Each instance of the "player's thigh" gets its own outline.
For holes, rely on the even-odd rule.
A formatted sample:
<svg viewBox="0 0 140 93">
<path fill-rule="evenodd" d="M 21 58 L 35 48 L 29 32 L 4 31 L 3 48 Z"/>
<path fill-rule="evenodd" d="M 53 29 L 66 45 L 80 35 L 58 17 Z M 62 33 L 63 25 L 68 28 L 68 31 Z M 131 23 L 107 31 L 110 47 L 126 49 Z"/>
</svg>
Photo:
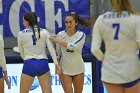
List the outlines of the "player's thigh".
<svg viewBox="0 0 140 93">
<path fill-rule="evenodd" d="M 0 80 L 0 93 L 4 93 L 4 79 L 2 77 Z"/>
<path fill-rule="evenodd" d="M 140 93 L 140 82 L 138 83 L 133 86 L 129 88 L 125 88 L 125 93 Z"/>
<path fill-rule="evenodd" d="M 40 76 L 38 76 L 39 84 L 40 82 L 41 88 L 43 93 L 52 93 L 52 90 L 50 82 L 50 71 L 49 71 L 44 74 Z"/>
<path fill-rule="evenodd" d="M 73 76 L 73 81 L 74 89 L 74 93 L 82 93 L 84 81 L 84 73 L 83 73 Z"/>
<path fill-rule="evenodd" d="M 72 82 L 72 76 L 67 75 L 63 74 L 59 76 L 62 86 L 65 92 L 66 93 L 73 93 Z"/>
<path fill-rule="evenodd" d="M 22 74 L 21 74 L 20 87 L 20 93 L 28 93 L 32 84 L 34 80 L 34 77 L 28 76 L 30 75 Z"/>
<path fill-rule="evenodd" d="M 107 90 L 107 93 L 126 93 L 124 91 L 124 87 L 120 86 L 122 85 L 115 84 L 105 83 L 104 81 L 104 84 Z"/>
</svg>

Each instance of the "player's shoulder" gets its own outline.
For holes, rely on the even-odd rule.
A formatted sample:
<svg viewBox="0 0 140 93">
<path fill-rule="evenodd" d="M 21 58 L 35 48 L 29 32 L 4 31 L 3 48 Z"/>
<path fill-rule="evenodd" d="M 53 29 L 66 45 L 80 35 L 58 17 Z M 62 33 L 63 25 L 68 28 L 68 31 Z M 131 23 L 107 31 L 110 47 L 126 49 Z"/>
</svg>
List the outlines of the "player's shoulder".
<svg viewBox="0 0 140 93">
<path fill-rule="evenodd" d="M 44 35 L 49 34 L 49 31 L 43 28 L 40 28 L 40 33 L 42 34 L 46 34 Z"/>
<path fill-rule="evenodd" d="M 82 38 L 86 36 L 84 32 L 79 30 L 76 32 L 76 36 L 81 37 L 82 37 Z"/>
<path fill-rule="evenodd" d="M 105 16 L 111 12 L 106 12 L 98 16 L 96 22 L 100 22 L 103 21 Z"/>
<path fill-rule="evenodd" d="M 49 31 L 43 28 L 41 28 L 40 33 L 43 37 L 47 37 L 48 39 L 50 36 L 50 35 Z"/>
<path fill-rule="evenodd" d="M 23 34 L 23 32 L 24 34 L 26 30 L 25 29 L 21 30 L 19 33 L 18 31 L 18 36 Z"/>
<path fill-rule="evenodd" d="M 47 30 L 43 28 L 40 28 L 40 32 L 43 33 L 47 33 Z"/>
<path fill-rule="evenodd" d="M 46 29 L 42 28 L 40 28 L 40 31 L 48 31 Z"/>
<path fill-rule="evenodd" d="M 76 32 L 78 35 L 85 35 L 85 33 L 83 31 L 79 30 Z"/>
<path fill-rule="evenodd" d="M 140 15 L 138 14 L 132 14 L 131 16 L 136 19 L 140 19 Z"/>
<path fill-rule="evenodd" d="M 67 30 L 63 30 L 63 31 L 58 32 L 57 36 L 60 36 L 65 35 L 66 31 Z"/>
<path fill-rule="evenodd" d="M 138 14 L 131 14 L 131 15 L 130 19 L 131 23 L 136 23 L 137 24 L 138 23 L 139 25 L 140 21 L 140 15 Z"/>
<path fill-rule="evenodd" d="M 65 30 L 58 32 L 58 34 L 63 34 L 67 31 Z"/>
</svg>

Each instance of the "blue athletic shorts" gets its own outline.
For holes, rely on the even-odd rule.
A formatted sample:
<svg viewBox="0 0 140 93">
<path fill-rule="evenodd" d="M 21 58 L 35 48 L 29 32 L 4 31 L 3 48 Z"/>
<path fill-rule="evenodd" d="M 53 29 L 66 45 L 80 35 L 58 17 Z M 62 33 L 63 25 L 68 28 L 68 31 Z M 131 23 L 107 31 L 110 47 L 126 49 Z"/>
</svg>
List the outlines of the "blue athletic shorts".
<svg viewBox="0 0 140 93">
<path fill-rule="evenodd" d="M 49 66 L 48 65 L 48 60 L 46 59 L 30 59 L 28 60 L 24 60 L 24 65 L 23 66 L 22 73 L 28 75 L 32 77 L 39 76 L 43 75 L 44 74 L 50 70 Z"/>
<path fill-rule="evenodd" d="M 133 86 L 139 82 L 140 80 L 140 78 L 139 78 L 135 80 L 134 81 L 122 84 L 121 85 L 126 88 L 129 88 Z"/>
<path fill-rule="evenodd" d="M 3 77 L 2 68 L 1 66 L 0 69 L 0 79 Z"/>
</svg>

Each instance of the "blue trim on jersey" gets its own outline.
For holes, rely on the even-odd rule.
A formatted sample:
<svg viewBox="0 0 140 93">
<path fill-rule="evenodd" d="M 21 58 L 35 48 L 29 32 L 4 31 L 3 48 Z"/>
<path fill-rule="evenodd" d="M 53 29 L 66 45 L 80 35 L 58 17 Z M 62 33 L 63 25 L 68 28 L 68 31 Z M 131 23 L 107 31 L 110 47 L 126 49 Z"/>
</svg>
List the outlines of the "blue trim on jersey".
<svg viewBox="0 0 140 93">
<path fill-rule="evenodd" d="M 83 34 L 81 38 L 74 43 L 75 44 L 76 44 L 84 37 L 84 33 L 82 31 Z"/>
<path fill-rule="evenodd" d="M 133 86 L 139 82 L 140 82 L 140 78 L 139 78 L 135 80 L 134 81 L 122 84 L 121 85 L 126 88 L 129 88 Z"/>
<path fill-rule="evenodd" d="M 0 79 L 3 77 L 2 68 L 1 66 L 0 69 Z"/>
</svg>

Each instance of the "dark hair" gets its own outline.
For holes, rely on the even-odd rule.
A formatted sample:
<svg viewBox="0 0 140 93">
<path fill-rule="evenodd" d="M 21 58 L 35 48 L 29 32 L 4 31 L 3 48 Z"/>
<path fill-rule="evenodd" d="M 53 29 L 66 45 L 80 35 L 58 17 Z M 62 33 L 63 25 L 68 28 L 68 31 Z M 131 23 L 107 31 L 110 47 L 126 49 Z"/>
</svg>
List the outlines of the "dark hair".
<svg viewBox="0 0 140 93">
<path fill-rule="evenodd" d="M 112 5 L 116 12 L 120 13 L 119 14 L 123 11 L 126 11 L 133 14 L 137 14 L 136 13 L 133 9 L 129 1 L 130 0 L 110 0 Z"/>
<path fill-rule="evenodd" d="M 28 21 L 29 22 L 29 24 L 31 27 L 33 31 L 33 34 L 35 36 L 36 39 L 35 29 L 34 28 L 36 25 L 38 29 L 38 33 L 39 33 L 38 40 L 40 38 L 40 26 L 39 26 L 39 23 L 38 23 L 36 14 L 34 12 L 29 12 L 29 13 L 24 14 L 24 20 Z M 37 40 L 37 39 L 36 40 Z"/>
<path fill-rule="evenodd" d="M 74 19 L 77 24 L 78 22 L 78 25 L 76 25 L 76 29 L 80 23 L 81 26 L 83 26 L 87 27 L 91 25 L 91 20 L 87 20 L 83 18 L 80 17 L 77 13 L 73 12 L 71 12 L 71 13 L 66 16 L 66 17 L 70 16 L 74 18 L 72 19 Z"/>
</svg>

